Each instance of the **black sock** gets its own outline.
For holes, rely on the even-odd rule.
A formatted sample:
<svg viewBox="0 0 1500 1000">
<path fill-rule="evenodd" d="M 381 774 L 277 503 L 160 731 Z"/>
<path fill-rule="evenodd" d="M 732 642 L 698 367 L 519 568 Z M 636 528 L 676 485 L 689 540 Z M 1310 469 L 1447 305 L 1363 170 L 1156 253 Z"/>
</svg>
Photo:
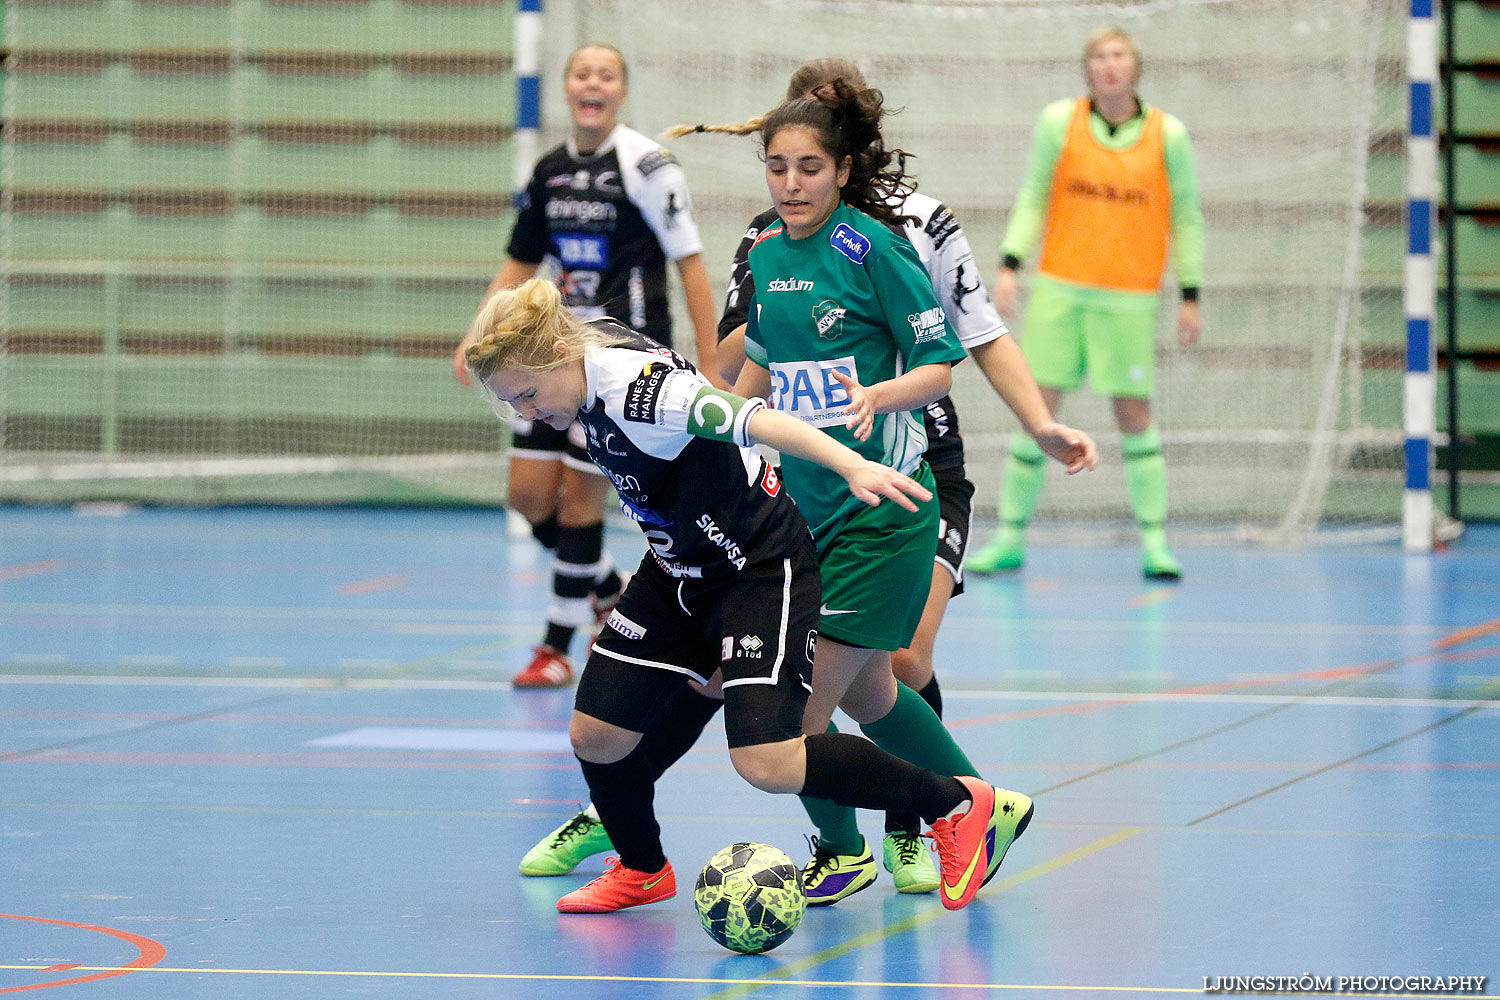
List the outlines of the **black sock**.
<svg viewBox="0 0 1500 1000">
<path fill-rule="evenodd" d="M 579 760 L 596 811 L 623 866 L 639 871 L 654 873 L 665 867 L 666 860 L 660 838 L 660 828 L 654 813 L 654 785 L 648 764 L 639 747 L 616 763 L 600 764 Z"/>
<path fill-rule="evenodd" d="M 603 577 L 597 579 L 593 585 L 592 592 L 595 598 L 601 601 L 607 600 L 616 596 L 621 592 L 624 582 L 618 570 L 612 566 Z"/>
<path fill-rule="evenodd" d="M 909 813 L 913 812 L 929 823 L 946 814 L 970 797 L 967 789 L 954 778 L 941 776 L 894 757 L 863 738 L 841 733 L 824 733 L 806 737 L 807 774 L 800 795 L 827 799 L 845 806 Z"/>
<path fill-rule="evenodd" d="M 559 525 L 555 512 L 543 522 L 531 525 L 531 532 L 534 539 L 550 552 L 555 551 L 557 544 Z"/>
<path fill-rule="evenodd" d="M 905 832 L 920 833 L 919 818 L 913 813 L 886 813 L 885 830 L 887 834 Z M 935 674 L 926 685 L 915 693 L 924 699 L 938 717 L 942 718 L 942 696 Z"/>
<path fill-rule="evenodd" d="M 917 692 L 929 705 L 937 716 L 941 719 L 943 715 L 943 702 L 938 680 L 934 674 L 929 683 Z"/>
<path fill-rule="evenodd" d="M 639 749 L 646 757 L 653 779 L 660 777 L 696 743 L 708 723 L 723 704 L 722 700 L 701 695 L 685 683 L 666 703 L 656 721 L 644 732 Z"/>
<path fill-rule="evenodd" d="M 548 622 L 542 643 L 563 654 L 567 654 L 574 634 L 576 630 L 573 626 L 565 625 L 554 622 Z"/>
</svg>

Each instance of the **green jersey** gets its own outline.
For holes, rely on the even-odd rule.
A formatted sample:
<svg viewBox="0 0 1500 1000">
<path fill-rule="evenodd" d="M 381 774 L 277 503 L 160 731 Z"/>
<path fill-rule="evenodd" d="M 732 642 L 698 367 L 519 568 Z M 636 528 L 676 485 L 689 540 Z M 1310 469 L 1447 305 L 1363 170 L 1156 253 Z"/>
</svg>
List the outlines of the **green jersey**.
<svg viewBox="0 0 1500 1000">
<path fill-rule="evenodd" d="M 910 412 L 876 415 L 869 439 L 860 443 L 845 426 L 848 395 L 832 373 L 839 370 L 866 387 L 922 365 L 960 361 L 966 355 L 932 290 L 931 281 L 911 243 L 870 216 L 841 203 L 816 234 L 801 240 L 791 239 L 779 223 L 762 232 L 748 254 L 755 283 L 745 337 L 746 357 L 771 372 L 771 407 L 812 423 L 867 458 L 911 474 L 920 465 L 927 441 L 921 418 Z M 849 493 L 843 477 L 819 465 L 783 455 L 783 477 L 820 546 L 862 504 Z"/>
</svg>

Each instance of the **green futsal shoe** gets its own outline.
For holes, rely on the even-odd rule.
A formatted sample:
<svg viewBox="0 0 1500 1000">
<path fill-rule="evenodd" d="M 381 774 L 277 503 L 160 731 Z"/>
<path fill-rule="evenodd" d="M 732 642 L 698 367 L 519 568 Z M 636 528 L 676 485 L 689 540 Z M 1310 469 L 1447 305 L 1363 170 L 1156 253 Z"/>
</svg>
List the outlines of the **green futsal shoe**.
<svg viewBox="0 0 1500 1000">
<path fill-rule="evenodd" d="M 1143 549 L 1143 577 L 1149 580 L 1164 581 L 1177 581 L 1181 579 L 1183 571 L 1182 566 L 1164 546 Z"/>
<path fill-rule="evenodd" d="M 929 853 L 918 834 L 908 831 L 886 833 L 883 846 L 883 861 L 885 869 L 892 875 L 897 892 L 908 894 L 934 893 L 940 883 L 940 877 Z"/>
<path fill-rule="evenodd" d="M 1032 799 L 1024 794 L 996 787 L 995 792 L 995 806 L 988 832 L 988 842 L 989 862 L 986 876 L 982 884 L 986 884 L 994 878 L 1010 847 L 1027 829 L 1034 813 L 1034 805 Z"/>
<path fill-rule="evenodd" d="M 983 575 L 1018 570 L 1024 565 L 1026 552 L 1023 530 L 1012 526 L 1003 526 L 996 536 L 984 547 L 967 558 L 964 565 L 967 570 Z"/>
<path fill-rule="evenodd" d="M 520 874 L 527 876 L 556 876 L 570 873 L 585 859 L 593 855 L 613 850 L 612 843 L 602 824 L 586 812 L 581 812 L 547 835 L 526 853 L 519 866 Z"/>
</svg>

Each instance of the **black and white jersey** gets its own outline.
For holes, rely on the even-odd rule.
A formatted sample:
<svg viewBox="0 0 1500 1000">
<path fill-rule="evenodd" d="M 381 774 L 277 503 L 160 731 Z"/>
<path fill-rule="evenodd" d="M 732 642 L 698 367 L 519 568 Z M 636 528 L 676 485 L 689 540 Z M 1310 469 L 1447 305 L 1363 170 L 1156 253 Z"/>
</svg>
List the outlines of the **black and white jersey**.
<svg viewBox="0 0 1500 1000">
<path fill-rule="evenodd" d="M 626 515 L 640 524 L 659 566 L 674 577 L 713 577 L 769 559 L 781 560 L 809 532 L 804 519 L 757 448 L 696 436 L 688 431 L 689 412 L 699 391 L 710 384 L 686 359 L 640 335 L 615 328 L 628 342 L 585 352 L 586 404 L 579 412 L 589 457 L 613 482 Z M 742 413 L 743 422 L 762 404 L 754 400 Z"/>
<path fill-rule="evenodd" d="M 522 197 L 507 252 L 515 260 L 536 265 L 552 259 L 560 270 L 564 303 L 583 321 L 609 316 L 663 344 L 671 344 L 665 264 L 702 251 L 685 176 L 673 154 L 636 131 L 618 124 L 598 150 L 587 156 L 580 155 L 572 139 L 542 156 Z"/>
<path fill-rule="evenodd" d="M 898 230 L 913 244 L 949 323 L 967 351 L 1007 334 L 1009 329 L 997 312 L 975 260 L 968 239 L 954 215 L 938 200 L 918 192 L 908 192 L 898 209 L 900 214 L 916 218 Z M 717 332 L 720 340 L 747 321 L 749 303 L 755 291 L 748 255 L 760 233 L 780 221 L 775 209 L 770 209 L 754 217 L 734 254 L 729 288 Z"/>
</svg>

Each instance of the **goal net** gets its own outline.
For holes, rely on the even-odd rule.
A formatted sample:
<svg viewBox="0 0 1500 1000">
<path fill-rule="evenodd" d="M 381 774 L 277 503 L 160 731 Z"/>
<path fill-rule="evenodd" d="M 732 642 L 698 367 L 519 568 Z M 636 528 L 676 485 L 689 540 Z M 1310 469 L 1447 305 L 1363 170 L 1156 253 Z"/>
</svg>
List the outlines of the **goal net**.
<svg viewBox="0 0 1500 1000">
<path fill-rule="evenodd" d="M 597 38 L 616 41 L 632 61 L 628 119 L 647 132 L 677 123 L 741 121 L 774 105 L 800 61 L 828 54 L 852 58 L 900 113 L 886 122 L 892 142 L 913 153 L 919 189 L 945 202 L 964 225 L 987 283 L 995 278 L 1006 217 L 1023 176 L 1035 121 L 1047 102 L 1081 93 L 1084 39 L 1096 28 L 1116 24 L 1131 33 L 1144 53 L 1141 97 L 1181 117 L 1192 137 L 1205 220 L 1206 258 L 1202 340 L 1190 350 L 1176 345 L 1176 293 L 1162 295 L 1153 413 L 1164 437 L 1172 522 L 1260 538 L 1297 539 L 1318 528 L 1375 529 L 1394 538 L 1401 502 L 1401 387 L 1405 330 L 1401 311 L 1405 7 L 1390 0 L 1164 0 L 1112 3 L 1042 0 L 693 3 L 592 0 L 550 8 L 576 18 L 568 44 L 551 45 L 554 75 L 571 44 Z M 712 262 L 726 260 L 749 218 L 769 204 L 754 140 L 694 134 L 672 145 L 688 173 Z M 1113 412 L 1107 400 L 1086 389 L 1065 397 L 1060 417 L 1098 439 L 1102 462 L 1094 474 L 1068 478 L 1054 465 L 1037 511 L 1038 523 L 1128 525 L 1129 512 Z M 1007 440 L 1017 423 L 973 366 L 959 366 L 955 389 L 978 514 L 994 515 Z"/>
<path fill-rule="evenodd" d="M 0 498 L 35 500 L 491 501 L 503 496 L 504 427 L 451 376 L 450 353 L 500 259 L 511 220 L 512 4 L 400 0 L 312 3 L 105 0 L 98 6 L 31 0 L 7 5 L 0 243 Z M 740 2 L 547 0 L 543 36 L 544 147 L 563 138 L 568 122 L 559 84 L 566 53 L 585 40 L 615 42 L 630 59 L 630 96 L 621 119 L 650 135 L 678 122 L 739 121 L 773 106 L 801 60 L 832 54 L 854 59 L 901 113 L 888 123 L 893 142 L 912 152 L 920 189 L 941 199 L 961 218 L 988 281 L 1040 108 L 1081 91 L 1081 44 L 1093 28 L 1115 23 L 1133 34 L 1146 57 L 1141 96 L 1183 118 L 1193 138 L 1207 237 L 1203 340 L 1190 350 L 1175 345 L 1175 295 L 1163 295 L 1154 412 L 1165 442 L 1172 522 L 1290 541 L 1334 529 L 1394 529 L 1401 505 L 1403 19 L 1395 0 L 1150 0 L 1140 3 L 746 0 Z M 672 143 L 689 176 L 711 273 L 721 285 L 743 225 L 768 203 L 753 140 L 694 135 Z M 1109 403 L 1085 389 L 1066 398 L 1061 417 L 1100 440 L 1101 469 L 1069 480 L 1052 470 L 1037 516 L 1044 523 L 1124 525 L 1129 513 Z M 970 366 L 960 366 L 955 383 L 979 514 L 993 513 L 1012 417 Z"/>
</svg>

